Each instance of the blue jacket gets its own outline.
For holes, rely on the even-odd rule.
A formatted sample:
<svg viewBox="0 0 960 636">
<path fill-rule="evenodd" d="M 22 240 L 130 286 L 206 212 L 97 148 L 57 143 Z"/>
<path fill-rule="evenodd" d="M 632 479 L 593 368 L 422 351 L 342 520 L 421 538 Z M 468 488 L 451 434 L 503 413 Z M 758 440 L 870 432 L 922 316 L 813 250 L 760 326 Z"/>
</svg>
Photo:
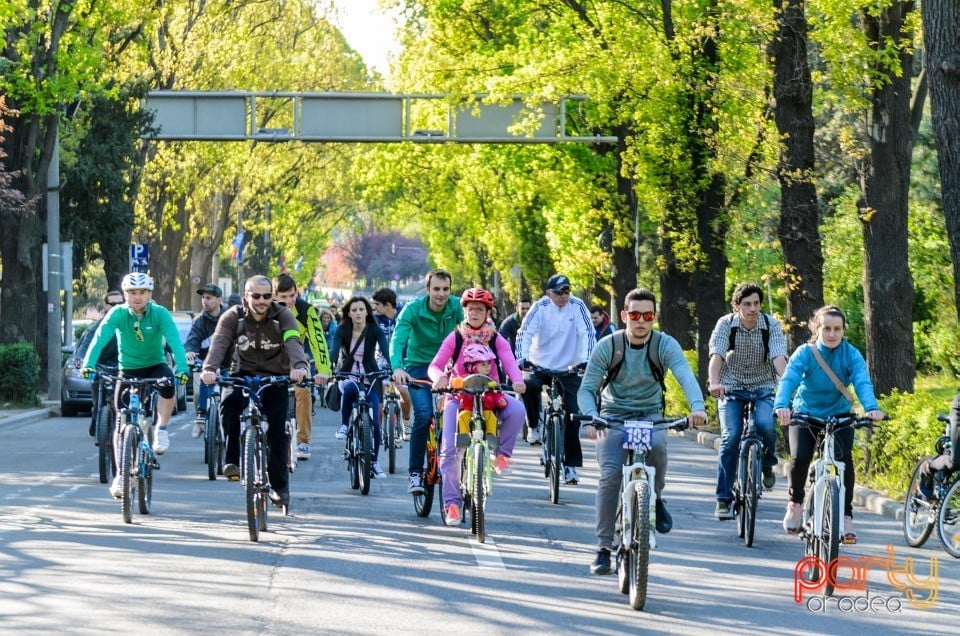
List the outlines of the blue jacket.
<svg viewBox="0 0 960 636">
<path fill-rule="evenodd" d="M 826 418 L 851 411 L 852 405 L 840 392 L 821 367 L 811 351 L 811 347 L 817 346 L 825 361 L 845 386 L 853 384 L 854 390 L 865 411 L 879 410 L 873 387 L 864 358 L 860 352 L 845 339 L 833 351 L 819 343 L 807 343 L 797 348 L 789 360 L 784 374 L 779 383 L 774 404 L 775 409 L 786 408 L 820 418 Z"/>
</svg>

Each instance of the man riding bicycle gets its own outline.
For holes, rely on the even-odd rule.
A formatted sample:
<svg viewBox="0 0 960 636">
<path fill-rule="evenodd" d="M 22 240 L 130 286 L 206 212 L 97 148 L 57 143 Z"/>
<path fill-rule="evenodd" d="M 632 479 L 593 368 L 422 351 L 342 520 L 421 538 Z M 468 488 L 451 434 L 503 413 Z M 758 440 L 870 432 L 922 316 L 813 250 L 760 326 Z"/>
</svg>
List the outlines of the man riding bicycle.
<svg viewBox="0 0 960 636">
<path fill-rule="evenodd" d="M 757 284 L 743 283 L 734 290 L 731 301 L 733 312 L 719 319 L 710 338 L 708 375 L 710 395 L 718 399 L 719 419 L 722 431 L 718 462 L 715 518 L 722 520 L 732 519 L 733 486 L 737 475 L 737 460 L 743 428 L 744 400 L 754 400 L 754 420 L 766 451 L 762 459 L 764 488 L 771 489 L 775 483 L 774 468 L 778 462 L 775 452 L 777 435 L 773 412 L 773 402 L 777 378 L 782 375 L 786 366 L 786 340 L 779 322 L 773 317 L 762 312 L 763 291 Z"/>
<path fill-rule="evenodd" d="M 84 359 L 82 372 L 86 377 L 95 374 L 95 367 L 103 350 L 116 335 L 118 352 L 118 363 L 121 378 L 174 378 L 174 372 L 167 364 L 165 343 L 173 353 L 178 382 L 185 384 L 189 380 L 187 359 L 177 328 L 169 311 L 151 300 L 155 282 L 148 274 L 133 271 L 123 277 L 121 287 L 126 302 L 111 309 L 98 327 Z M 169 447 L 169 437 L 167 427 L 175 406 L 175 388 L 172 384 L 158 387 L 159 399 L 155 407 L 155 420 L 153 448 L 157 455 L 163 455 Z M 109 489 L 113 496 L 118 498 L 122 495 L 119 471 Z M 115 401 L 119 398 L 122 379 L 117 384 Z M 120 445 L 115 439 L 114 448 L 115 454 L 119 451 Z"/>
<path fill-rule="evenodd" d="M 231 346 L 235 347 L 232 375 L 251 376 L 264 376 L 288 374 L 292 382 L 300 382 L 310 374 L 309 362 L 299 338 L 299 330 L 295 316 L 286 306 L 272 300 L 273 288 L 269 278 L 257 274 L 246 281 L 243 302 L 223 312 L 213 336 L 208 354 L 204 361 L 201 381 L 209 385 L 217 383 L 217 372 Z M 285 439 L 288 395 L 286 386 L 270 386 L 262 392 L 262 414 L 267 422 L 268 472 L 271 488 L 269 495 L 273 502 L 282 506 L 289 505 L 288 475 L 286 454 L 289 446 Z M 222 396 L 220 414 L 226 440 L 224 475 L 228 480 L 238 480 L 240 475 L 240 418 L 244 405 L 242 391 L 234 390 Z"/>
<path fill-rule="evenodd" d="M 192 366 L 197 359 L 203 360 L 208 352 L 211 339 L 221 314 L 227 307 L 221 300 L 223 291 L 218 285 L 208 284 L 196 291 L 201 297 L 203 311 L 193 321 L 184 346 L 188 362 Z M 207 409 L 207 403 L 212 392 L 212 388 L 198 381 L 194 388 L 196 417 L 191 437 L 197 438 L 203 435 Z M 229 359 L 225 361 L 224 368 L 228 368 Z"/>
<path fill-rule="evenodd" d="M 655 296 L 650 290 L 636 289 L 627 294 L 621 316 L 625 329 L 601 340 L 593 351 L 577 395 L 580 410 L 583 415 L 650 420 L 662 419 L 664 406 L 662 374 L 668 368 L 677 379 L 690 405 L 689 423 L 694 426 L 705 424 L 707 419 L 701 390 L 678 342 L 666 334 L 654 332 L 653 325 L 657 317 Z M 618 499 L 621 487 L 621 470 L 626 452 L 623 446 L 624 432 L 619 429 L 599 430 L 588 424 L 586 430 L 589 438 L 597 441 L 597 460 L 601 471 L 596 498 L 596 533 L 599 549 L 590 570 L 594 574 L 612 574 L 610 556 L 613 545 Z M 661 497 L 665 482 L 667 463 L 667 431 L 659 430 L 652 434 L 652 446 L 646 455 L 646 464 L 655 467 L 656 530 L 661 533 L 670 532 L 672 520 Z M 620 346 L 621 332 L 625 338 L 619 372 L 601 389 L 601 383 L 613 363 L 615 348 Z M 656 359 L 662 362 L 663 368 L 655 371 L 649 346 L 658 346 Z M 656 333 L 657 345 L 651 345 Z"/>
</svg>

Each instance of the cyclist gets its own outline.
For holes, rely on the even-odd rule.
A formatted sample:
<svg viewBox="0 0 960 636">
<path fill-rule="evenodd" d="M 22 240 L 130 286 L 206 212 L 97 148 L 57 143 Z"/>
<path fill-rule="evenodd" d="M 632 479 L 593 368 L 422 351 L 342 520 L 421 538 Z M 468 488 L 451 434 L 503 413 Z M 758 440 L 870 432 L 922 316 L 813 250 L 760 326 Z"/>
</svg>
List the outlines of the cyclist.
<svg viewBox="0 0 960 636">
<path fill-rule="evenodd" d="M 949 417 L 950 427 L 949 431 L 950 445 L 946 445 L 941 454 L 937 457 L 924 461 L 921 466 L 921 480 L 919 485 L 921 493 L 928 498 L 933 496 L 934 479 L 942 479 L 960 469 L 960 453 L 954 450 L 960 448 L 960 391 L 958 391 L 952 402 Z"/>
<path fill-rule="evenodd" d="M 206 355 L 209 349 L 210 341 L 221 313 L 229 307 L 221 301 L 223 291 L 218 285 L 208 284 L 195 292 L 200 295 L 203 311 L 193 321 L 188 335 L 184 345 L 188 362 L 192 366 L 198 358 L 202 360 Z M 198 374 L 194 388 L 196 417 L 192 432 L 194 439 L 204 434 L 204 422 L 206 418 L 207 403 L 212 392 L 212 388 L 200 382 Z M 229 369 L 229 354 L 225 359 L 223 370 Z"/>
<path fill-rule="evenodd" d="M 376 358 L 377 349 L 388 350 L 387 339 L 377 324 L 373 316 L 373 310 L 368 300 L 361 296 L 355 296 L 346 302 L 343 308 L 344 317 L 341 321 L 336 334 L 331 343 L 331 355 L 340 372 L 363 374 L 376 372 L 379 368 Z M 377 462 L 381 439 L 380 426 L 380 403 L 382 392 L 382 381 L 378 380 L 371 386 L 367 386 L 367 401 L 371 411 L 374 433 L 374 446 L 372 469 L 376 478 L 384 478 L 386 474 Z M 348 431 L 349 420 L 354 406 L 359 398 L 359 388 L 355 379 L 340 381 L 342 423 L 336 435 L 336 439 L 344 439 Z"/>
<path fill-rule="evenodd" d="M 372 303 L 374 310 L 374 317 L 389 343 L 395 329 L 398 315 L 404 305 L 398 302 L 397 295 L 392 289 L 384 287 L 376 290 L 372 296 Z M 405 386 L 399 386 L 398 388 L 403 426 L 407 426 L 410 419 L 412 409 L 410 399 L 409 389 Z M 377 351 L 377 358 L 381 368 L 389 368 L 389 351 Z"/>
<path fill-rule="evenodd" d="M 292 382 L 299 382 L 310 375 L 309 361 L 299 338 L 298 324 L 292 311 L 282 304 L 272 300 L 273 292 L 271 280 L 260 274 L 247 279 L 242 303 L 225 311 L 219 320 L 203 365 L 201 380 L 210 386 L 217 381 L 217 373 L 232 345 L 236 348 L 231 368 L 234 375 L 247 376 L 263 376 L 288 374 Z M 286 454 L 289 445 L 285 439 L 288 395 L 286 386 L 270 386 L 262 392 L 263 415 L 267 422 L 268 474 L 271 485 L 270 499 L 279 505 L 289 505 L 288 475 Z M 239 480 L 240 440 L 240 418 L 244 405 L 242 391 L 225 389 L 220 406 L 220 413 L 226 441 L 224 476 L 231 481 Z"/>
<path fill-rule="evenodd" d="M 332 341 L 336 332 L 338 321 L 334 311 L 328 308 L 319 309 L 319 316 L 326 340 L 328 343 Z"/>
<path fill-rule="evenodd" d="M 771 489 L 775 484 L 774 468 L 778 462 L 775 452 L 777 434 L 773 414 L 773 400 L 777 378 L 783 374 L 786 364 L 786 340 L 779 322 L 774 317 L 762 312 L 763 290 L 755 283 L 745 283 L 735 287 L 731 302 L 733 312 L 719 319 L 710 338 L 708 376 L 709 394 L 718 399 L 718 410 L 722 433 L 718 459 L 715 518 L 722 520 L 732 519 L 733 486 L 736 478 L 740 439 L 742 435 L 744 400 L 754 399 L 754 417 L 757 430 L 763 438 L 765 453 L 762 459 L 764 488 Z"/>
<path fill-rule="evenodd" d="M 476 344 L 495 351 L 505 374 L 511 380 L 515 392 L 522 394 L 526 387 L 520 370 L 506 340 L 495 329 L 490 313 L 494 305 L 494 297 L 486 289 L 472 288 L 465 291 L 460 300 L 467 316 L 456 330 L 445 338 L 429 366 L 428 372 L 436 390 L 447 388 L 451 376 L 467 376 L 465 362 L 476 362 L 470 357 Z M 459 525 L 461 519 L 460 462 L 457 446 L 457 421 L 460 399 L 452 396 L 445 404 L 443 414 L 443 429 L 440 453 L 440 468 L 443 479 L 443 501 L 447 525 Z M 490 457 L 497 473 L 508 470 L 516 439 L 524 420 L 524 409 L 520 400 L 504 395 L 505 405 L 498 414 L 501 422 L 500 446 Z M 500 371 L 495 369 L 492 376 L 499 381 Z"/>
<path fill-rule="evenodd" d="M 580 411 L 585 415 L 599 415 L 607 417 L 656 420 L 663 417 L 664 401 L 662 385 L 655 375 L 649 345 L 654 333 L 653 324 L 657 318 L 655 294 L 645 289 L 635 289 L 627 294 L 621 313 L 627 344 L 624 348 L 621 368 L 598 396 L 603 378 L 611 366 L 617 334 L 603 338 L 594 349 L 577 395 Z M 595 574 L 612 574 L 610 556 L 613 545 L 617 506 L 622 480 L 621 468 L 624 460 L 623 431 L 618 429 L 599 430 L 588 424 L 586 430 L 589 438 L 597 441 L 597 460 L 601 470 L 596 497 L 596 533 L 599 549 L 589 572 Z M 677 379 L 690 406 L 689 423 L 694 426 L 705 424 L 707 420 L 702 392 L 678 342 L 667 334 L 659 333 L 657 358 Z M 672 519 L 661 496 L 666 480 L 667 458 L 667 434 L 664 429 L 653 433 L 652 446 L 646 456 L 646 464 L 655 467 L 655 496 L 656 530 L 662 534 L 672 529 Z"/>
<path fill-rule="evenodd" d="M 591 320 L 595 330 L 595 338 L 598 342 L 602 337 L 614 333 L 615 327 L 605 309 L 600 305 L 593 305 L 590 309 Z"/>
<path fill-rule="evenodd" d="M 458 298 L 451 295 L 451 274 L 444 270 L 436 269 L 429 272 L 425 277 L 426 295 L 408 303 L 398 316 L 394 334 L 389 343 L 390 359 L 394 382 L 402 386 L 413 380 L 428 380 L 427 369 L 444 340 L 463 319 L 464 314 Z M 433 413 L 433 403 L 430 391 L 416 390 L 410 393 L 413 410 L 413 421 L 409 446 L 409 493 L 418 494 L 423 493 L 422 475 L 427 437 L 427 428 Z"/>
<path fill-rule="evenodd" d="M 543 297 L 533 305 L 523 321 L 517 339 L 517 357 L 523 369 L 527 363 L 555 371 L 564 371 L 571 367 L 585 367 L 595 343 L 595 331 L 588 308 L 582 300 L 571 295 L 571 284 L 566 276 L 555 274 L 548 279 Z M 582 466 L 582 450 L 577 426 L 573 425 L 571 418 L 577 413 L 577 393 L 580 383 L 579 376 L 572 375 L 561 378 L 565 414 L 564 455 L 564 479 L 566 484 L 575 485 L 580 482 L 576 468 Z M 528 426 L 528 442 L 535 445 L 541 442 L 539 423 L 544 377 L 530 374 L 524 378 L 529 389 L 524 395 Z"/>
<path fill-rule="evenodd" d="M 853 399 L 845 396 L 846 386 L 851 383 L 870 420 L 879 421 L 885 416 L 879 408 L 865 360 L 860 352 L 845 339 L 846 319 L 841 309 L 831 304 L 818 309 L 810 320 L 811 340 L 794 351 L 781 378 L 774 403 L 776 414 L 782 426 L 789 426 L 792 410 L 823 419 L 851 411 Z M 791 459 L 789 478 L 789 499 L 782 525 L 787 533 L 793 534 L 799 531 L 802 517 L 802 507 L 810 462 L 817 447 L 817 434 L 808 428 L 793 426 L 788 431 Z M 840 461 L 845 462 L 844 543 L 856 543 L 856 536 L 852 516 L 852 503 L 855 481 L 853 458 L 854 428 L 846 428 L 836 434 L 836 448 Z M 840 382 L 831 379 L 828 368 Z"/>
<path fill-rule="evenodd" d="M 519 296 L 516 306 L 516 312 L 511 314 L 501 323 L 499 331 L 508 341 L 511 347 L 511 351 L 516 352 L 516 338 L 522 322 L 531 307 L 531 300 L 529 296 L 524 294 Z"/>
<path fill-rule="evenodd" d="M 89 428 L 89 437 L 96 437 L 96 423 L 100 405 L 98 401 L 99 395 L 100 380 L 99 376 L 95 376 L 91 383 L 92 395 L 91 422 Z M 118 363 L 118 354 L 116 337 L 102 349 L 98 361 L 100 365 L 116 367 Z M 104 296 L 104 307 L 110 308 L 124 304 L 124 297 L 122 291 L 111 290 Z M 106 315 L 105 313 L 97 322 L 90 327 L 95 331 Z"/>
<path fill-rule="evenodd" d="M 330 374 L 330 358 L 327 341 L 316 308 L 300 296 L 295 280 L 289 274 L 281 273 L 274 282 L 277 301 L 287 306 L 294 314 L 297 320 L 299 334 L 313 371 L 315 384 L 321 384 L 326 381 Z M 312 390 L 308 387 L 296 386 L 294 390 L 296 424 L 297 432 L 297 460 L 308 460 L 311 456 L 312 413 L 313 407 Z"/>
<path fill-rule="evenodd" d="M 189 380 L 187 359 L 177 328 L 169 311 L 151 300 L 155 282 L 148 274 L 133 271 L 123 277 L 121 287 L 126 302 L 111 309 L 99 325 L 83 361 L 83 374 L 89 376 L 95 373 L 95 367 L 103 350 L 116 337 L 120 374 L 122 378 L 174 378 L 174 372 L 167 364 L 164 342 L 173 352 L 177 378 L 183 385 Z M 158 387 L 159 399 L 155 407 L 155 420 L 153 448 L 157 455 L 163 455 L 170 445 L 167 427 L 175 405 L 175 388 L 170 385 Z M 119 471 L 109 489 L 113 496 L 118 498 L 122 495 Z M 119 439 L 114 439 L 114 453 L 120 450 Z M 117 385 L 115 401 L 119 398 L 122 379 Z M 118 466 L 120 457 L 115 457 Z"/>
</svg>

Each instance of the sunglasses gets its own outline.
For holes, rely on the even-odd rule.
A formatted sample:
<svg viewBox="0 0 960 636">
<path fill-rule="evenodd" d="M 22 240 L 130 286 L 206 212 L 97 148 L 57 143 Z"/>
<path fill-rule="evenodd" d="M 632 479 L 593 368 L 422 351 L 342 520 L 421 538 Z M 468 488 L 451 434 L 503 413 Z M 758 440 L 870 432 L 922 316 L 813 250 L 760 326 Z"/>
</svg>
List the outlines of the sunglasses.
<svg viewBox="0 0 960 636">
<path fill-rule="evenodd" d="M 144 336 L 141 330 L 140 322 L 139 320 L 134 323 L 133 329 L 135 337 L 138 341 L 143 342 L 144 340 Z"/>
<path fill-rule="evenodd" d="M 106 305 L 110 307 L 114 307 L 123 304 L 123 301 L 119 301 L 121 302 L 107 302 Z"/>
<path fill-rule="evenodd" d="M 554 290 L 554 293 L 558 295 L 570 295 L 571 292 L 569 287 L 564 289 L 560 290 Z"/>
<path fill-rule="evenodd" d="M 270 300 L 272 297 L 272 293 L 260 293 L 248 292 L 250 297 L 255 300 L 261 300 L 259 299 Z"/>
<path fill-rule="evenodd" d="M 627 314 L 630 320 L 636 321 L 640 321 L 641 319 L 646 322 L 652 322 L 656 316 L 656 313 L 652 311 L 640 312 L 642 311 L 628 311 Z"/>
</svg>

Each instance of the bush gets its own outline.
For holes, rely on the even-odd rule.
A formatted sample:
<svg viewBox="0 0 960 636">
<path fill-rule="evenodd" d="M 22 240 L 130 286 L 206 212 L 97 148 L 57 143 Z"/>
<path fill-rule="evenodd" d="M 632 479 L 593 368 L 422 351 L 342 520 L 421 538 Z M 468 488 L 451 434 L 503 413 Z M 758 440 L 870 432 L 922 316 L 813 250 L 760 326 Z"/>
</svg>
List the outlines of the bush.
<svg viewBox="0 0 960 636">
<path fill-rule="evenodd" d="M 39 358 L 33 346 L 26 343 L 19 343 L 10 345 L 0 345 L 0 369 L 4 369 L 0 376 L 0 400 L 13 402 L 25 406 L 35 406 L 39 403 L 37 393 L 37 388 L 40 370 Z"/>
</svg>

